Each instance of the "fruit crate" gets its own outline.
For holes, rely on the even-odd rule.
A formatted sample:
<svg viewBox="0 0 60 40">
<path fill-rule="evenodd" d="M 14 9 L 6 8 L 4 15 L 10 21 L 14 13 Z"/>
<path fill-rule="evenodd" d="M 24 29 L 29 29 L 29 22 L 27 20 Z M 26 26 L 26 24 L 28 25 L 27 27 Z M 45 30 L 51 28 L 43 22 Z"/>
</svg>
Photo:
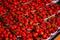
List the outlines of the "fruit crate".
<svg viewBox="0 0 60 40">
<path fill-rule="evenodd" d="M 45 40 L 60 40 L 60 27 L 58 27 L 57 31 L 53 33 L 51 33 L 50 37 L 46 38 L 48 39 L 42 39 Z"/>
<path fill-rule="evenodd" d="M 0 0 L 0 40 L 60 40 L 59 37 L 60 39 L 59 35 L 60 37 L 60 0 Z"/>
</svg>

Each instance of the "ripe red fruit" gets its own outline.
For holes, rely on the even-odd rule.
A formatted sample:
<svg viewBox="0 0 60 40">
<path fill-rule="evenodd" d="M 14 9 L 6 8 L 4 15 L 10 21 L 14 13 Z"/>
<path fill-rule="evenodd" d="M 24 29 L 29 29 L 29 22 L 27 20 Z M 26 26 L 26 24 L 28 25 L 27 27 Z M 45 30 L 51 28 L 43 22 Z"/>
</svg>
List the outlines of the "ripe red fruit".
<svg viewBox="0 0 60 40">
<path fill-rule="evenodd" d="M 12 35 L 11 33 L 10 36 L 11 40 L 13 36 Z"/>
<path fill-rule="evenodd" d="M 48 34 L 50 32 L 47 30 L 44 32 Z"/>
<path fill-rule="evenodd" d="M 5 34 L 5 37 L 8 38 L 8 34 Z"/>
<path fill-rule="evenodd" d="M 36 37 L 38 36 L 38 33 L 33 33 L 33 36 Z"/>
<path fill-rule="evenodd" d="M 43 0 L 45 1 L 41 0 L 36 0 L 38 1 L 34 0 L 2 0 L 4 1 L 0 0 L 0 5 L 1 3 L 0 8 L 0 31 L 1 39 L 0 40 L 2 40 L 3 36 L 6 40 L 16 40 L 16 36 L 18 35 L 19 36 L 20 35 L 21 36 L 23 40 L 35 40 L 39 35 L 40 37 L 38 38 L 46 38 L 51 35 L 49 34 L 52 33 L 56 31 L 58 27 L 56 26 L 60 26 L 60 16 L 59 12 L 60 8 L 58 7 L 60 7 L 56 2 L 55 4 L 51 3 L 53 1 L 49 0 Z M 47 20 L 46 21 L 43 19 L 47 18 Z M 55 15 L 56 16 L 53 15 L 54 13 Z M 39 40 L 41 39 L 36 39 Z"/>
<path fill-rule="evenodd" d="M 43 34 L 45 35 L 41 36 L 45 39 L 47 38 L 47 34 Z"/>
</svg>

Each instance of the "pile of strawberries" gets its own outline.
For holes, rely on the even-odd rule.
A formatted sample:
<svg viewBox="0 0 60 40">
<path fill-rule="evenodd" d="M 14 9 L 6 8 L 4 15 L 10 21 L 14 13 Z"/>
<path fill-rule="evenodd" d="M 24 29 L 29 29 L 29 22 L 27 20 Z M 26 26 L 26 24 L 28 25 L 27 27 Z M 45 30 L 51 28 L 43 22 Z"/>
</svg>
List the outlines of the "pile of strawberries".
<svg viewBox="0 0 60 40">
<path fill-rule="evenodd" d="M 53 0 L 0 0 L 0 40 L 41 40 L 46 39 L 52 34 L 50 33 L 54 33 L 60 25 L 60 4 L 57 4 L 60 2 L 54 3 L 53 4 Z"/>
</svg>

